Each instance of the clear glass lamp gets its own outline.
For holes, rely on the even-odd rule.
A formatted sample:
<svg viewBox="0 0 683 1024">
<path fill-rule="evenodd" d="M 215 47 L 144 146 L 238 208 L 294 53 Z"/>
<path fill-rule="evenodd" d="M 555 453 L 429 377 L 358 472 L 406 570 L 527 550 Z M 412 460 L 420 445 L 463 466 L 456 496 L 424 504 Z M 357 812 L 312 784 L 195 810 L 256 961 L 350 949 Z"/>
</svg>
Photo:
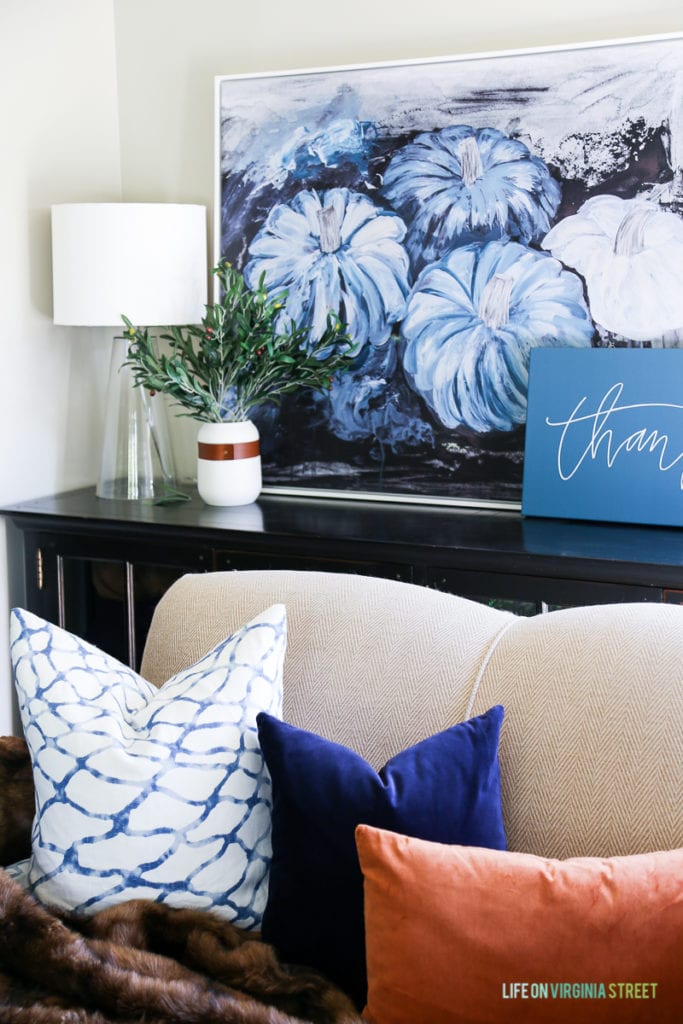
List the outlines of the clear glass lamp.
<svg viewBox="0 0 683 1024">
<path fill-rule="evenodd" d="M 122 313 L 137 327 L 148 328 L 201 323 L 207 298 L 206 208 L 202 206 L 159 203 L 83 203 L 52 206 L 52 242 L 54 323 L 73 326 L 116 326 L 123 330 Z M 128 342 L 126 336 L 116 336 L 113 343 L 106 403 L 102 460 L 96 494 L 102 498 L 132 500 L 156 498 L 175 485 L 175 470 L 163 397 L 134 386 L 131 371 L 125 364 Z"/>
</svg>

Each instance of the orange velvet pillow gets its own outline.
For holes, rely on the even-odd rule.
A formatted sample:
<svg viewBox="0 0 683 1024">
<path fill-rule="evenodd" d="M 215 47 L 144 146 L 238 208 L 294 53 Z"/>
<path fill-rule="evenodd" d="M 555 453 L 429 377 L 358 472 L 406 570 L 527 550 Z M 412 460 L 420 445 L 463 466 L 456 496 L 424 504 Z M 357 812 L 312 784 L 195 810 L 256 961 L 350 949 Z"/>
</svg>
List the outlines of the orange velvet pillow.
<svg viewBox="0 0 683 1024">
<path fill-rule="evenodd" d="M 494 1024 L 500 1021 L 588 1022 L 678 1024 L 683 1020 L 683 850 L 602 859 L 582 858 L 559 861 L 519 853 L 437 844 L 362 825 L 355 832 L 364 879 L 368 993 L 364 1018 L 374 1024 Z"/>
</svg>

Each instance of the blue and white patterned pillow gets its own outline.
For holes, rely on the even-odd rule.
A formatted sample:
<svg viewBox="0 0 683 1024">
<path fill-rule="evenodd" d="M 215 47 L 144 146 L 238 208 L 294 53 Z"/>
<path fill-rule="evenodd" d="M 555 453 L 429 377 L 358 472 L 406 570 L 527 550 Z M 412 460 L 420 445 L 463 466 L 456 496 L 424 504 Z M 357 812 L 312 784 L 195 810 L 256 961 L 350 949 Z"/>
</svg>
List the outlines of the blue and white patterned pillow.
<svg viewBox="0 0 683 1024">
<path fill-rule="evenodd" d="M 177 674 L 158 689 L 130 669 L 88 643 L 24 610 L 13 609 L 11 620 L 11 653 L 23 727 L 32 758 L 36 797 L 29 884 L 35 896 L 44 903 L 89 914 L 132 898 L 149 898 L 176 906 L 209 908 L 245 928 L 259 928 L 266 900 L 271 847 L 271 784 L 258 741 L 255 719 L 260 710 L 281 716 L 283 663 L 286 641 L 285 606 L 276 604 L 216 647 L 192 667 Z"/>
<path fill-rule="evenodd" d="M 29 879 L 28 879 L 30 864 L 29 858 L 14 863 L 14 864 L 6 866 L 3 869 L 15 882 L 25 889 L 29 888 Z"/>
</svg>

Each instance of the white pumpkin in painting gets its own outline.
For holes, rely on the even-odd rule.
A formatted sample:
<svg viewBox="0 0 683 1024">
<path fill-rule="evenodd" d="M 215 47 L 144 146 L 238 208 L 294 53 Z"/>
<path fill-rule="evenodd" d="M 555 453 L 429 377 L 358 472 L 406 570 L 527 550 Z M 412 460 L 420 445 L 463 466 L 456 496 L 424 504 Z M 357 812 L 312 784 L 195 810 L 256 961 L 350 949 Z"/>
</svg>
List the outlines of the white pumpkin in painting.
<svg viewBox="0 0 683 1024">
<path fill-rule="evenodd" d="M 577 271 L 585 280 L 591 314 L 596 324 L 612 334 L 637 342 L 651 342 L 655 345 L 683 345 L 683 219 L 674 213 L 662 211 L 657 204 L 641 198 L 625 200 L 610 194 L 588 199 L 575 215 L 565 218 L 552 228 L 541 245 L 565 265 Z"/>
</svg>

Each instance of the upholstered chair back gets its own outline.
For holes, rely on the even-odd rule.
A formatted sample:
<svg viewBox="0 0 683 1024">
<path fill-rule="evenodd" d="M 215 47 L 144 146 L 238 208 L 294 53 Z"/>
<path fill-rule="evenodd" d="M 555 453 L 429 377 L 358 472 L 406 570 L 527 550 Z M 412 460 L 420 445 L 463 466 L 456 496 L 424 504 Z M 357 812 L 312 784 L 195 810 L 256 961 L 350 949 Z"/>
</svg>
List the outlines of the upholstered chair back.
<svg viewBox="0 0 683 1024">
<path fill-rule="evenodd" d="M 555 857 L 627 854 L 683 846 L 683 608 L 655 604 L 617 605 L 570 609 L 526 619 L 465 599 L 400 582 L 345 574 L 284 571 L 237 571 L 184 576 L 165 594 L 156 610 L 144 653 L 142 674 L 158 685 L 268 606 L 281 601 L 288 611 L 288 640 L 284 684 L 284 719 L 352 748 L 378 767 L 404 747 L 499 702 L 507 709 L 500 748 L 505 824 L 510 848 Z"/>
</svg>

